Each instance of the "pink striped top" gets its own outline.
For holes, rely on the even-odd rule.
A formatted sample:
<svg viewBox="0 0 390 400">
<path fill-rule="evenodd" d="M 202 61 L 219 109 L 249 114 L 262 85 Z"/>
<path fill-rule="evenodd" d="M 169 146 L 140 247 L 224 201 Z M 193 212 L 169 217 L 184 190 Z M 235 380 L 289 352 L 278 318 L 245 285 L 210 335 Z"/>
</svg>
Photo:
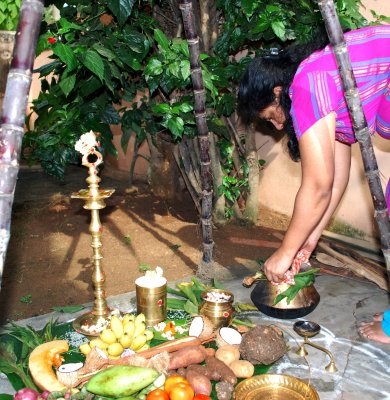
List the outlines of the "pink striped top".
<svg viewBox="0 0 390 400">
<path fill-rule="evenodd" d="M 323 50 L 315 52 L 301 63 L 296 73 L 289 93 L 292 101 L 291 114 L 296 134 L 298 139 L 317 121 L 331 112 L 336 112 L 336 139 L 342 142 L 349 143 L 356 142 L 351 122 L 343 92 L 342 85 L 335 58 L 330 46 L 326 46 Z M 384 25 L 364 28 L 346 33 L 345 37 L 363 108 L 371 134 L 377 132 L 390 140 L 390 95 L 389 91 L 390 77 L 390 25 Z"/>
</svg>

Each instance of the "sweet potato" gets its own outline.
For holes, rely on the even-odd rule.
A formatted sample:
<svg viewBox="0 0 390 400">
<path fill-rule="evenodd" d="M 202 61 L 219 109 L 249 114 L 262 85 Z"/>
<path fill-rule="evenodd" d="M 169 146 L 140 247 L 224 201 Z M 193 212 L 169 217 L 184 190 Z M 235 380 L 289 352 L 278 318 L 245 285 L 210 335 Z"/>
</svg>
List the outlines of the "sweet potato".
<svg viewBox="0 0 390 400">
<path fill-rule="evenodd" d="M 191 364 L 197 364 L 203 362 L 205 359 L 205 354 L 203 350 L 202 350 L 200 346 L 189 346 L 185 348 L 171 353 L 170 354 L 170 360 L 168 369 L 171 370 L 186 367 Z"/>
<path fill-rule="evenodd" d="M 206 369 L 208 370 L 207 375 L 212 380 L 228 382 L 234 385 L 237 383 L 237 379 L 234 373 L 224 362 L 219 360 L 214 357 L 206 357 L 205 361 L 206 365 Z"/>
<path fill-rule="evenodd" d="M 186 371 L 194 371 L 199 374 L 207 376 L 209 378 L 210 378 L 207 374 L 208 371 L 207 370 L 205 366 L 206 365 L 194 364 L 190 364 L 186 369 Z"/>
<path fill-rule="evenodd" d="M 193 389 L 196 395 L 199 394 L 204 394 L 208 396 L 210 396 L 212 389 L 212 385 L 210 379 L 204 375 L 190 369 L 186 371 L 186 373 L 185 377 L 188 381 Z"/>
<path fill-rule="evenodd" d="M 201 347 L 205 354 L 205 357 L 210 356 L 215 356 L 216 350 L 214 348 L 210 347 L 201 346 Z"/>
</svg>

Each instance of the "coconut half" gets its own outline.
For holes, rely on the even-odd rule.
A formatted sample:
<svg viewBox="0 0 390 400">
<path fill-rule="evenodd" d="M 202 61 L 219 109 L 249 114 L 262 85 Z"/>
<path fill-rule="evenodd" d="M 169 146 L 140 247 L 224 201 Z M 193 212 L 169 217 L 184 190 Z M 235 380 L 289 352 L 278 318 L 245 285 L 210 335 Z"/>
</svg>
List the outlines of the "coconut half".
<svg viewBox="0 0 390 400">
<path fill-rule="evenodd" d="M 68 387 L 74 387 L 78 379 L 78 372 L 83 366 L 83 362 L 78 362 L 80 363 L 70 363 L 61 365 L 56 372 L 57 377 L 59 381 L 63 384 Z"/>
<path fill-rule="evenodd" d="M 216 333 L 216 337 L 215 341 L 218 347 L 219 348 L 226 345 L 240 345 L 240 344 L 242 340 L 242 336 L 236 329 L 228 327 L 221 327 Z"/>
<path fill-rule="evenodd" d="M 188 332 L 189 336 L 191 336 L 198 337 L 201 341 L 204 340 L 210 339 L 210 337 L 214 336 L 214 327 L 212 323 L 207 317 L 203 316 L 197 316 L 195 317 L 194 317 L 189 327 L 189 331 Z"/>
</svg>

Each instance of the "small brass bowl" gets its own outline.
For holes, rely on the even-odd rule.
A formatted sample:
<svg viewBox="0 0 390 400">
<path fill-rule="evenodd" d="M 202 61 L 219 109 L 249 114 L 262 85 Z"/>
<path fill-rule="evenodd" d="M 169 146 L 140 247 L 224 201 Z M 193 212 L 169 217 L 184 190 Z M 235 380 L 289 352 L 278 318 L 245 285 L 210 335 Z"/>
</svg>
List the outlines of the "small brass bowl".
<svg viewBox="0 0 390 400">
<path fill-rule="evenodd" d="M 237 385 L 232 396 L 234 400 L 315 400 L 320 400 L 319 396 L 314 388 L 302 380 L 289 375 L 277 374 L 261 374 L 244 380 Z"/>
<path fill-rule="evenodd" d="M 297 321 L 293 326 L 294 331 L 303 337 L 312 337 L 318 334 L 319 333 L 321 328 L 320 325 L 312 321 Z"/>
</svg>

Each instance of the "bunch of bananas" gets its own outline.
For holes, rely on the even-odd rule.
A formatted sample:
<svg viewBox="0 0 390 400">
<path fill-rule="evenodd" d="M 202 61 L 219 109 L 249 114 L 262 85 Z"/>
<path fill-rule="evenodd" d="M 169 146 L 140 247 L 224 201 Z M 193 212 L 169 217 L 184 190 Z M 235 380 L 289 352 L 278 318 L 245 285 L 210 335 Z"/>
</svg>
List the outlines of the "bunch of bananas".
<svg viewBox="0 0 390 400">
<path fill-rule="evenodd" d="M 126 314 L 121 318 L 115 314 L 111 318 L 109 326 L 102 331 L 98 337 L 80 345 L 79 350 L 86 356 L 94 346 L 103 351 L 110 358 L 119 358 L 122 353 L 125 349 L 130 349 L 136 352 L 148 349 L 150 346 L 150 342 L 154 335 L 151 330 L 146 329 L 145 315 L 141 313 L 136 316 L 132 314 Z"/>
</svg>

